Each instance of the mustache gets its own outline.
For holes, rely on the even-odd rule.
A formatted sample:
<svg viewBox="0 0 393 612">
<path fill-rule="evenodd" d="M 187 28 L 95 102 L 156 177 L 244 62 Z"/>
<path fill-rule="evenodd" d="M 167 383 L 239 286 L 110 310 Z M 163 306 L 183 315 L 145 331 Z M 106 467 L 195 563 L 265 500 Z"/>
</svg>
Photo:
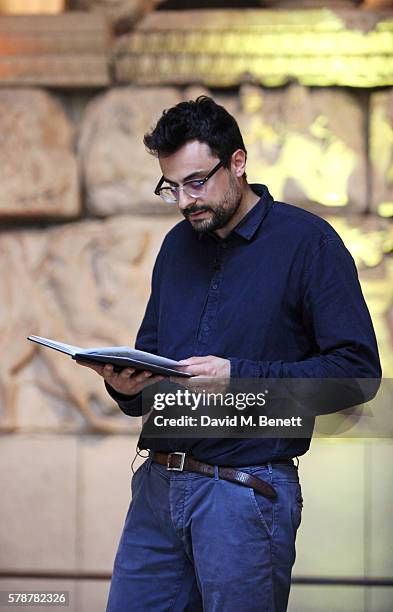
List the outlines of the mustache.
<svg viewBox="0 0 393 612">
<path fill-rule="evenodd" d="M 212 211 L 211 207 L 204 205 L 206 206 L 200 206 L 194 205 L 182 211 L 182 213 L 186 218 L 191 215 L 197 213 L 207 211 Z"/>
</svg>

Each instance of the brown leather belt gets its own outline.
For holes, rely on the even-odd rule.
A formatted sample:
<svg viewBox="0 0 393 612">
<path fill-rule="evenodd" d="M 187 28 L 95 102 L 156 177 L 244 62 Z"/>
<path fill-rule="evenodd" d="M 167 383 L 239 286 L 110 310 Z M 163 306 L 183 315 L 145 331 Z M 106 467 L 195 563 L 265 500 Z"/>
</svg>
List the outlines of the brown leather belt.
<svg viewBox="0 0 393 612">
<path fill-rule="evenodd" d="M 167 470 L 178 471 L 189 471 L 199 473 L 213 478 L 215 474 L 215 467 L 209 464 L 203 463 L 189 456 L 182 452 L 174 452 L 170 453 L 154 452 L 152 455 L 152 461 L 162 465 L 166 466 Z M 252 488 L 266 497 L 274 500 L 277 496 L 276 490 L 267 482 L 248 473 L 235 468 L 218 466 L 218 473 L 219 477 L 225 480 L 237 483 Z M 279 458 L 272 461 L 272 466 L 276 463 L 284 463 L 293 465 L 292 459 L 288 458 Z"/>
</svg>

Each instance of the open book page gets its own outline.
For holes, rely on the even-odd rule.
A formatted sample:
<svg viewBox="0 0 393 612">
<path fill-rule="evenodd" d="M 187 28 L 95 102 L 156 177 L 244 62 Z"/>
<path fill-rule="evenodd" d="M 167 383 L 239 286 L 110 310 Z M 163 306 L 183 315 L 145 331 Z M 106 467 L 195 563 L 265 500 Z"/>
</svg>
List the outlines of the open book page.
<svg viewBox="0 0 393 612">
<path fill-rule="evenodd" d="M 74 359 L 81 361 L 99 363 L 110 363 L 115 366 L 115 372 L 126 367 L 133 367 L 140 370 L 148 370 L 158 374 L 185 376 L 191 376 L 176 369 L 180 365 L 177 361 L 125 346 L 109 347 L 82 348 L 34 335 L 29 335 L 28 339 L 34 342 L 55 350 L 68 354 Z"/>
<path fill-rule="evenodd" d="M 29 335 L 28 339 L 34 342 L 72 356 L 79 352 L 80 350 L 84 350 L 79 347 L 75 346 L 55 341 L 49 339 L 33 335 Z"/>
<path fill-rule="evenodd" d="M 125 357 L 139 361 L 161 366 L 171 367 L 179 365 L 177 361 L 135 349 L 125 346 L 120 346 L 118 347 L 102 347 L 87 349 L 82 349 L 78 350 L 79 354 L 93 355 L 94 354 L 107 355 Z"/>
</svg>

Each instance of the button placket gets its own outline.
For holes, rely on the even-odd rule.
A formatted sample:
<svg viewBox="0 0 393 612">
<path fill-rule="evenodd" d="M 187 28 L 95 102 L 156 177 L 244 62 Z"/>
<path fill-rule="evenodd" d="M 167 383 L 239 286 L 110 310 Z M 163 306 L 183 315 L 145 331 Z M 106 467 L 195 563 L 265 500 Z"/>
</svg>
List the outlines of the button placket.
<svg viewBox="0 0 393 612">
<path fill-rule="evenodd" d="M 209 340 L 212 328 L 217 314 L 219 303 L 219 294 L 220 284 L 222 281 L 222 268 L 223 258 L 225 251 L 220 243 L 217 249 L 216 255 L 214 261 L 214 273 L 211 279 L 205 304 L 203 315 L 201 318 L 198 332 L 197 347 L 196 346 L 198 352 L 204 352 L 204 348 Z"/>
</svg>

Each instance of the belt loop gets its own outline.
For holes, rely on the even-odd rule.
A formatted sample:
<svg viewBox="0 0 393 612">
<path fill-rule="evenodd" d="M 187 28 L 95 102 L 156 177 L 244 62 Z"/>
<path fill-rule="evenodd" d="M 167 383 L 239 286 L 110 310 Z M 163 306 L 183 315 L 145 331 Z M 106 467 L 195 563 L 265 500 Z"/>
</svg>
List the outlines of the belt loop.
<svg viewBox="0 0 393 612">
<path fill-rule="evenodd" d="M 214 480 L 218 481 L 219 479 L 219 469 L 217 465 L 214 465 Z"/>
<path fill-rule="evenodd" d="M 268 462 L 267 464 L 269 475 L 271 476 L 273 472 L 272 466 L 271 462 Z"/>
</svg>

